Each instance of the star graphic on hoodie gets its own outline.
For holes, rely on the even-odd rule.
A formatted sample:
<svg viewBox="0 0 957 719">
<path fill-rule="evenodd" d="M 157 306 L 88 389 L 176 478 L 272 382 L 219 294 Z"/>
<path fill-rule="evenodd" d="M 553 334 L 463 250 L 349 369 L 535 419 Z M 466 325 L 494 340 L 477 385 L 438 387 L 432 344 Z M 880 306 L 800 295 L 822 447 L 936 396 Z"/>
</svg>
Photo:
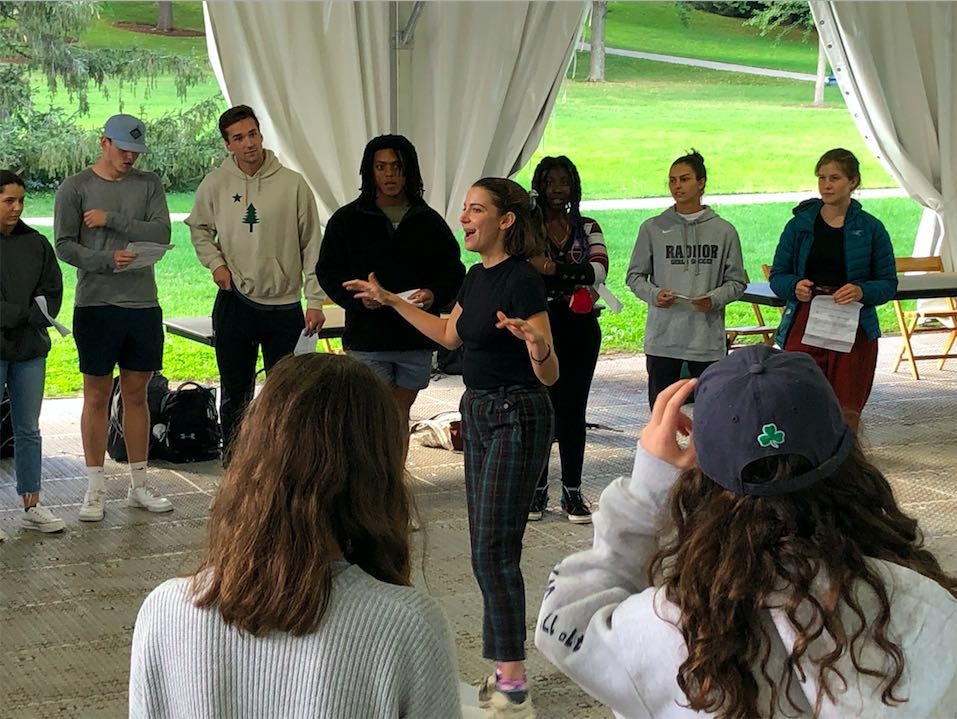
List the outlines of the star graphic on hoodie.
<svg viewBox="0 0 957 719">
<path fill-rule="evenodd" d="M 233 195 L 233 198 L 234 202 L 241 202 L 242 197 L 241 195 L 237 193 L 238 194 Z"/>
</svg>

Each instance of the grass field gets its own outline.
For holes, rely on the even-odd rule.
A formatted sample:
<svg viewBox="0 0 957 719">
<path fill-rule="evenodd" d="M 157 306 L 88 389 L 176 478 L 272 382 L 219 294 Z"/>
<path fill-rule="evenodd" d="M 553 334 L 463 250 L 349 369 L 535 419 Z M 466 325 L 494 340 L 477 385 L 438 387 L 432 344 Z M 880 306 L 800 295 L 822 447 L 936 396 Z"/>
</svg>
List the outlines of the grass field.
<svg viewBox="0 0 957 719">
<path fill-rule="evenodd" d="M 566 81 L 538 151 L 516 179 L 527 186 L 533 166 L 546 154 L 567 154 L 578 164 L 586 199 L 659 196 L 667 195 L 667 173 L 671 160 L 694 146 L 705 155 L 709 172 L 708 191 L 712 194 L 805 190 L 814 193 L 814 162 L 825 149 L 844 145 L 860 156 L 864 187 L 895 186 L 862 141 L 836 88 L 827 88 L 825 108 L 811 108 L 811 84 L 607 56 L 605 84 L 584 83 L 589 57 L 579 55 L 576 78 Z M 760 37 L 755 29 L 741 27 L 741 21 L 690 11 L 688 27 L 682 25 L 671 3 L 611 3 L 607 31 L 609 46 L 813 73 L 817 49 L 792 37 L 780 42 Z M 638 225 L 657 211 L 591 212 L 604 228 L 612 265 L 608 284 L 626 306 L 620 315 L 602 314 L 603 351 L 640 351 L 646 310 L 623 284 Z M 166 317 L 205 315 L 210 311 L 216 290 L 207 271 L 197 262 L 183 223 L 174 223 L 173 242 L 176 246 L 156 268 L 160 299 Z M 106 3 L 99 22 L 83 41 L 98 46 L 138 43 L 172 53 L 205 54 L 204 38 L 170 38 L 129 32 L 112 27 L 113 21 L 155 22 L 154 3 Z M 714 208 L 739 228 L 748 273 L 759 279 L 761 262 L 769 262 L 783 225 L 790 217 L 790 205 L 765 204 Z M 212 349 L 171 335 L 167 340 L 164 372 L 173 380 L 215 381 L 217 373 Z M 921 211 L 910 199 L 870 200 L 864 205 L 887 225 L 899 254 L 910 254 Z M 48 366 L 48 395 L 73 395 L 81 388 L 73 339 L 55 339 Z M 126 110 L 155 118 L 179 106 L 171 82 L 155 87 L 147 99 L 139 90 L 123 89 Z M 175 3 L 174 20 L 178 27 L 202 28 L 200 3 Z M 109 100 L 92 95 L 91 128 L 117 109 L 115 88 Z M 28 199 L 25 216 L 51 216 L 53 195 L 32 194 Z M 64 267 L 66 294 L 61 319 L 69 325 L 75 280 L 74 268 Z M 728 309 L 728 324 L 750 324 L 750 307 L 737 302 Z M 168 198 L 171 212 L 188 212 L 194 199 L 190 193 L 173 193 Z M 211 73 L 209 81 L 189 94 L 197 100 L 219 92 Z M 897 329 L 889 306 L 879 310 L 884 331 Z M 478 258 L 467 254 L 462 257 L 469 265 Z"/>
</svg>

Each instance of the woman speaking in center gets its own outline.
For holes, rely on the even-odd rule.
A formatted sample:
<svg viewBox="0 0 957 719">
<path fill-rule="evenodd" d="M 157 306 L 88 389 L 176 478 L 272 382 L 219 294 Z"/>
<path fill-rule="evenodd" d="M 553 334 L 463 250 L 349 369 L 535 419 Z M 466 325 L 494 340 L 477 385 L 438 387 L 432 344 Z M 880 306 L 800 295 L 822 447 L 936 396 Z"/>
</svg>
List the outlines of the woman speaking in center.
<svg viewBox="0 0 957 719">
<path fill-rule="evenodd" d="M 558 380 L 559 370 L 548 317 L 545 288 L 541 275 L 527 260 L 544 252 L 541 215 L 533 200 L 519 184 L 504 178 L 483 178 L 468 189 L 461 218 L 465 248 L 480 255 L 481 261 L 470 268 L 448 319 L 429 314 L 381 287 L 373 275 L 343 283 L 361 299 L 371 299 L 393 308 L 421 332 L 450 350 L 465 345 L 463 378 L 466 389 L 460 404 L 465 455 L 465 474 L 473 571 L 484 598 L 483 656 L 495 661 L 495 674 L 484 681 L 478 693 L 481 705 L 492 708 L 490 717 L 534 718 L 525 672 L 525 591 L 520 565 L 523 536 L 534 488 L 548 457 L 553 434 L 553 412 L 546 387 Z"/>
</svg>

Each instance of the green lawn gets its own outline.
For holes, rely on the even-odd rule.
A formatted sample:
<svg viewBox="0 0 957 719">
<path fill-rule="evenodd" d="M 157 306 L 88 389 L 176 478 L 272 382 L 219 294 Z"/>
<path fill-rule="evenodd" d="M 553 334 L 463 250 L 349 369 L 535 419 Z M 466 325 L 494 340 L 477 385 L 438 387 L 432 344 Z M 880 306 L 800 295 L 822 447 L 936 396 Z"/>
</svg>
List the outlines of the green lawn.
<svg viewBox="0 0 957 719">
<path fill-rule="evenodd" d="M 709 172 L 708 191 L 717 194 L 815 189 L 814 165 L 822 153 L 833 147 L 847 147 L 860 158 L 863 187 L 895 187 L 894 182 L 865 145 L 836 88 L 826 88 L 827 107 L 810 107 L 810 87 L 805 83 L 609 56 L 607 66 L 609 82 L 601 84 L 570 80 L 562 90 L 541 143 L 528 166 L 515 178 L 527 186 L 536 163 L 545 155 L 567 154 L 578 166 L 586 198 L 608 198 L 659 196 L 667 194 L 667 175 L 670 163 L 693 147 L 703 154 Z"/>
<path fill-rule="evenodd" d="M 815 74 L 817 58 L 816 36 L 812 35 L 807 42 L 803 42 L 801 32 L 791 32 L 780 40 L 775 40 L 776 32 L 762 38 L 758 28 L 744 25 L 741 19 L 720 16 L 692 9 L 688 9 L 687 26 L 682 23 L 674 2 L 609 2 L 606 23 L 606 47 L 626 49 Z M 587 75 L 588 61 L 587 56 L 579 66 Z"/>
</svg>

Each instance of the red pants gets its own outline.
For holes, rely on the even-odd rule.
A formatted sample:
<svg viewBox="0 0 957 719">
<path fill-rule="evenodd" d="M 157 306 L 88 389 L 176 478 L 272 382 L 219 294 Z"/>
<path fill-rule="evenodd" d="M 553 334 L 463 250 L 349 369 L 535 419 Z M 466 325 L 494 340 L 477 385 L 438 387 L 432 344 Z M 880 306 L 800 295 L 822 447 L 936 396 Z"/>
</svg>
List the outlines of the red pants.
<svg viewBox="0 0 957 719">
<path fill-rule="evenodd" d="M 872 388 L 878 354 L 878 339 L 868 340 L 862 329 L 858 328 L 854 344 L 850 352 L 845 353 L 802 344 L 811 303 L 800 302 L 784 348 L 789 351 L 801 351 L 810 355 L 821 369 L 832 387 L 850 423 L 856 428 L 856 422 L 866 403 Z"/>
</svg>

